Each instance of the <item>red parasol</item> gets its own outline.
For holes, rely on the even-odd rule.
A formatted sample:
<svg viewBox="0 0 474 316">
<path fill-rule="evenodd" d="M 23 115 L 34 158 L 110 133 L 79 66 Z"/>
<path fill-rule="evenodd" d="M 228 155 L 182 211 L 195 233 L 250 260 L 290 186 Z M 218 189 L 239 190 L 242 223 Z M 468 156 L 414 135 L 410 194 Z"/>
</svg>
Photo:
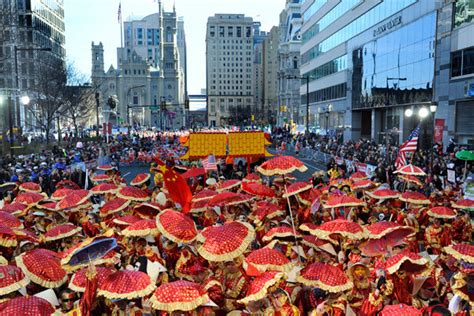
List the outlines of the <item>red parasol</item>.
<svg viewBox="0 0 474 316">
<path fill-rule="evenodd" d="M 111 183 L 102 183 L 95 186 L 91 189 L 92 194 L 100 194 L 117 193 L 119 190 L 119 186 L 116 185 Z"/>
<path fill-rule="evenodd" d="M 262 221 L 266 219 L 268 220 L 278 216 L 281 216 L 285 214 L 285 211 L 279 206 L 270 202 L 260 201 L 261 202 L 257 202 L 257 208 L 250 214 L 249 218 L 253 219 L 257 223 Z"/>
<path fill-rule="evenodd" d="M 407 203 L 409 203 L 419 205 L 428 205 L 432 202 L 423 194 L 418 192 L 405 192 L 401 194 L 400 199 L 401 200 Z"/>
<path fill-rule="evenodd" d="M 299 193 L 297 196 L 298 201 L 303 204 L 309 206 L 317 199 L 321 196 L 321 192 L 322 193 L 320 189 L 312 188 L 312 189 Z"/>
<path fill-rule="evenodd" d="M 455 258 L 469 263 L 474 264 L 474 245 L 466 244 L 459 244 L 455 245 L 451 245 L 444 248 L 445 252 L 451 255 Z"/>
<path fill-rule="evenodd" d="M 249 224 L 235 221 L 233 222 L 228 222 L 221 226 L 215 226 L 209 227 L 202 231 L 201 234 L 204 239 L 204 243 L 198 247 L 198 251 L 201 256 L 207 260 L 212 261 L 229 261 L 243 254 L 250 244 L 255 238 L 255 233 L 254 228 Z"/>
<path fill-rule="evenodd" d="M 337 255 L 334 248 L 327 240 L 323 240 L 316 237 L 317 236 L 309 235 L 303 235 L 302 238 L 301 243 L 306 246 L 312 248 L 316 250 L 322 250 L 327 252 L 335 256 Z M 332 240 L 329 242 L 333 243 L 337 243 L 336 241 Z"/>
<path fill-rule="evenodd" d="M 13 215 L 19 215 L 23 213 L 23 212 L 27 210 L 28 206 L 25 204 L 17 202 L 15 202 L 10 204 L 4 205 L 4 207 L 0 210 L 9 213 Z"/>
<path fill-rule="evenodd" d="M 65 238 L 70 237 L 78 233 L 83 229 L 80 227 L 78 227 L 70 223 L 65 223 L 67 224 L 62 224 L 54 227 L 47 231 L 44 235 L 44 242 L 49 242 Z"/>
<path fill-rule="evenodd" d="M 395 305 L 386 305 L 380 313 L 380 316 L 420 316 L 424 314 L 419 310 L 412 306 L 409 306 L 405 304 L 397 304 Z"/>
<path fill-rule="evenodd" d="M 1 302 L 0 305 L 0 315 L 13 316 L 11 315 L 23 316 L 27 316 L 31 315 L 38 316 L 50 316 L 56 312 L 55 308 L 45 299 L 39 297 L 33 296 L 20 296 Z"/>
<path fill-rule="evenodd" d="M 352 239 L 361 239 L 365 238 L 365 233 L 361 226 L 357 223 L 349 220 L 341 219 L 336 219 L 322 224 L 318 226 L 314 226 L 309 224 L 302 224 L 300 227 L 301 230 L 304 230 L 309 232 L 313 235 L 319 238 L 327 240 L 332 235 L 340 235 L 347 238 Z"/>
<path fill-rule="evenodd" d="M 452 202 L 452 207 L 458 209 L 463 209 L 474 208 L 474 200 L 462 199 L 455 202 Z"/>
<path fill-rule="evenodd" d="M 308 190 L 312 188 L 312 186 L 310 183 L 302 182 L 296 182 L 286 187 L 285 193 L 283 195 L 284 198 L 286 198 Z"/>
<path fill-rule="evenodd" d="M 210 300 L 206 290 L 202 285 L 196 283 L 183 280 L 180 280 L 160 285 L 156 290 L 150 299 L 153 308 L 157 310 L 161 310 L 169 312 L 178 311 L 191 311 L 202 305 L 207 303 Z"/>
<path fill-rule="evenodd" d="M 62 268 L 59 255 L 51 250 L 43 249 L 34 249 L 32 250 L 14 257 L 17 265 L 31 281 L 46 288 L 54 288 L 59 287 L 67 281 L 67 276 L 66 271 Z"/>
<path fill-rule="evenodd" d="M 370 180 L 358 180 L 360 181 L 355 181 L 352 186 L 352 189 L 355 190 L 361 190 L 373 188 L 377 185 L 372 181 Z"/>
<path fill-rule="evenodd" d="M 192 202 L 196 202 L 204 200 L 208 200 L 212 198 L 214 196 L 218 194 L 218 193 L 212 190 L 206 189 L 205 189 L 195 194 L 192 200 Z"/>
<path fill-rule="evenodd" d="M 108 171 L 115 170 L 115 167 L 110 165 L 100 165 L 102 166 L 98 166 L 97 169 L 99 170 Z"/>
<path fill-rule="evenodd" d="M 23 224 L 20 221 L 20 220 L 10 213 L 2 211 L 0 211 L 0 225 L 2 226 L 6 226 L 12 228 L 23 228 Z"/>
<path fill-rule="evenodd" d="M 112 214 L 117 213 L 125 209 L 130 205 L 130 201 L 125 199 L 120 198 L 116 198 L 109 201 L 103 205 L 100 209 L 100 215 L 104 217 Z"/>
<path fill-rule="evenodd" d="M 87 278 L 86 273 L 88 272 L 88 268 L 84 268 L 74 273 L 69 283 L 69 288 L 74 291 L 79 292 L 84 292 L 86 287 Z M 102 284 L 107 277 L 115 271 L 111 268 L 105 267 L 95 267 L 96 271 L 97 284 Z"/>
<path fill-rule="evenodd" d="M 91 181 L 96 182 L 104 182 L 111 181 L 111 177 L 105 174 L 99 174 L 91 177 Z"/>
<path fill-rule="evenodd" d="M 234 179 L 230 180 L 226 180 L 221 183 L 216 189 L 217 192 L 223 192 L 229 190 L 233 188 L 239 187 L 241 185 L 241 181 L 239 180 Z"/>
<path fill-rule="evenodd" d="M 456 217 L 456 211 L 450 208 L 441 206 L 436 206 L 438 207 L 432 207 L 432 208 L 428 210 L 427 214 L 430 216 L 437 218 L 446 219 L 452 219 Z"/>
<path fill-rule="evenodd" d="M 266 272 L 260 276 L 255 278 L 250 284 L 245 297 L 237 301 L 243 304 L 247 304 L 251 301 L 257 301 L 262 299 L 266 297 L 268 289 L 278 283 L 284 276 L 284 274 L 280 272 L 270 271 L 272 272 Z"/>
<path fill-rule="evenodd" d="M 421 187 L 422 185 L 423 187 L 423 182 L 416 177 L 417 176 L 407 175 L 400 175 L 399 178 L 404 181 L 408 183 L 410 183 Z"/>
<path fill-rule="evenodd" d="M 278 251 L 268 247 L 264 247 L 253 251 L 245 258 L 244 263 L 244 269 L 247 270 L 249 266 L 255 267 L 260 273 L 268 271 L 274 271 L 289 272 L 292 268 L 292 264 L 283 254 Z"/>
<path fill-rule="evenodd" d="M 62 180 L 56 184 L 56 189 L 61 189 L 66 188 L 74 190 L 78 190 L 81 189 L 78 184 L 70 180 Z"/>
<path fill-rule="evenodd" d="M 48 211 L 53 212 L 57 210 L 57 202 L 47 201 L 45 200 L 36 205 L 36 208 Z"/>
<path fill-rule="evenodd" d="M 113 219 L 113 223 L 120 225 L 127 226 L 139 221 L 142 220 L 141 218 L 133 215 L 126 215 L 121 217 Z"/>
<path fill-rule="evenodd" d="M 325 291 L 333 293 L 337 293 L 349 290 L 353 287 L 353 284 L 346 275 L 341 269 L 335 266 L 329 264 L 323 263 L 313 263 L 302 270 L 297 278 L 297 281 L 307 286 L 311 286 L 320 288 Z"/>
<path fill-rule="evenodd" d="M 57 208 L 58 210 L 75 208 L 84 203 L 88 200 L 91 194 L 89 190 L 74 190 L 68 193 L 67 193 L 65 197 L 57 203 Z"/>
<path fill-rule="evenodd" d="M 162 211 L 162 207 L 159 203 L 153 202 L 143 202 L 143 203 L 136 205 L 133 209 L 133 211 L 137 213 L 140 217 L 148 219 L 154 218 Z"/>
<path fill-rule="evenodd" d="M 388 273 L 392 274 L 401 269 L 402 270 L 415 273 L 416 272 L 420 272 L 425 269 L 428 262 L 426 258 L 412 252 L 404 251 L 389 258 L 385 263 L 385 267 Z"/>
<path fill-rule="evenodd" d="M 258 167 L 257 166 L 257 171 L 266 176 L 283 175 L 291 173 L 297 170 L 301 172 L 307 171 L 307 167 L 301 161 L 294 157 L 290 156 L 278 156 L 267 161 L 262 164 Z"/>
<path fill-rule="evenodd" d="M 150 178 L 150 174 L 146 173 L 141 173 L 135 176 L 135 177 L 130 183 L 131 186 L 139 186 L 147 182 Z"/>
<path fill-rule="evenodd" d="M 192 168 L 187 171 L 183 174 L 182 175 L 184 179 L 194 178 L 197 177 L 205 175 L 206 173 L 205 169 L 203 168 L 192 167 Z"/>
<path fill-rule="evenodd" d="M 99 295 L 103 296 L 111 300 L 123 299 L 127 299 L 129 300 L 146 296 L 152 293 L 156 287 L 147 274 L 141 271 L 127 270 L 121 270 L 110 274 L 99 284 L 98 296 Z"/>
<path fill-rule="evenodd" d="M 18 267 L 11 265 L 0 265 L 0 276 L 2 276 L 0 279 L 0 296 L 3 296 L 18 290 L 23 287 L 27 287 L 26 286 L 29 282 L 29 281 L 24 274 Z"/>
<path fill-rule="evenodd" d="M 400 198 L 398 197 L 400 196 L 399 192 L 393 190 L 387 189 L 381 189 L 374 191 L 370 192 L 366 192 L 371 198 L 379 200 L 392 199 Z"/>
<path fill-rule="evenodd" d="M 167 238 L 176 243 L 190 243 L 196 238 L 197 234 L 197 230 L 194 222 L 191 218 L 184 214 L 173 210 L 167 210 L 159 214 L 156 218 L 156 225 L 159 231 Z"/>
<path fill-rule="evenodd" d="M 292 227 L 288 226 L 278 226 L 280 227 L 274 227 L 272 228 L 263 236 L 262 240 L 265 242 L 271 241 L 275 238 L 281 238 L 294 237 L 294 231 Z M 298 232 L 296 237 L 300 237 L 300 234 L 299 236 Z"/>
<path fill-rule="evenodd" d="M 20 183 L 19 189 L 20 191 L 29 192 L 40 193 L 41 191 L 42 190 L 40 185 L 36 183 L 32 182 L 26 182 L 21 184 Z"/>
<path fill-rule="evenodd" d="M 63 189 L 58 189 L 54 192 L 51 195 L 51 199 L 56 200 L 61 200 L 68 194 L 74 190 L 67 188 L 61 188 Z"/>
<path fill-rule="evenodd" d="M 139 188 L 135 187 L 133 187 L 127 186 L 129 187 L 125 187 L 121 188 L 117 196 L 121 198 L 133 201 L 146 201 L 150 198 L 147 193 Z"/>
<path fill-rule="evenodd" d="M 244 182 L 256 182 L 261 183 L 261 179 L 258 174 L 254 173 L 250 173 L 241 181 Z"/>
<path fill-rule="evenodd" d="M 30 192 L 21 192 L 16 196 L 15 201 L 16 202 L 24 204 L 28 206 L 32 206 L 36 204 L 45 199 L 45 197 L 43 194 Z"/>
<path fill-rule="evenodd" d="M 156 221 L 154 220 L 140 220 L 130 225 L 121 232 L 122 235 L 129 237 L 142 237 L 158 235 L 160 233 L 156 225 Z"/>
<path fill-rule="evenodd" d="M 211 198 L 208 202 L 208 206 L 214 206 L 235 205 L 240 204 L 248 202 L 253 199 L 253 197 L 249 195 L 244 194 L 240 194 L 232 192 L 222 192 Z"/>
<path fill-rule="evenodd" d="M 397 232 L 403 235 L 402 231 L 406 233 L 400 239 L 406 238 L 405 237 L 414 232 L 413 228 L 408 226 L 402 226 L 393 222 L 384 221 L 380 221 L 370 225 L 366 227 L 367 233 L 368 238 L 373 239 L 378 239 L 389 236 L 394 232 Z"/>
<path fill-rule="evenodd" d="M 410 164 L 402 167 L 401 168 L 396 170 L 394 173 L 403 175 L 422 176 L 426 176 L 426 173 L 420 168 L 416 166 Z"/>
<path fill-rule="evenodd" d="M 355 182 L 368 179 L 368 178 L 367 174 L 359 171 L 354 173 L 350 176 L 350 179 Z"/>
<path fill-rule="evenodd" d="M 199 213 L 205 211 L 208 207 L 208 205 L 209 199 L 203 199 L 205 200 L 201 200 L 193 202 L 192 201 L 190 212 L 193 213 Z"/>
<path fill-rule="evenodd" d="M 323 206 L 325 208 L 331 208 L 350 207 L 354 207 L 365 206 L 365 202 L 362 201 L 354 197 L 350 196 L 340 195 L 341 196 L 331 195 Z"/>
<path fill-rule="evenodd" d="M 252 195 L 255 195 L 263 197 L 270 197 L 270 198 L 275 196 L 275 192 L 272 189 L 265 185 L 261 184 L 257 182 L 242 182 L 242 190 Z"/>
</svg>

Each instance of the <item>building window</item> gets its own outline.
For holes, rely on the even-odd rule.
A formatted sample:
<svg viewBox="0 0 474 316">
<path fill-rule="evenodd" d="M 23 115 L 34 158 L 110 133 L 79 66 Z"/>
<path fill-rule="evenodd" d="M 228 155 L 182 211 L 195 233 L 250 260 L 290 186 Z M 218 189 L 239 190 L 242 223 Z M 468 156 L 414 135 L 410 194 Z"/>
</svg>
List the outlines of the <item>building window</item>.
<svg viewBox="0 0 474 316">
<path fill-rule="evenodd" d="M 462 76 L 472 74 L 474 73 L 474 47 L 458 51 L 452 53 L 451 60 L 451 76 L 454 77 Z"/>
</svg>

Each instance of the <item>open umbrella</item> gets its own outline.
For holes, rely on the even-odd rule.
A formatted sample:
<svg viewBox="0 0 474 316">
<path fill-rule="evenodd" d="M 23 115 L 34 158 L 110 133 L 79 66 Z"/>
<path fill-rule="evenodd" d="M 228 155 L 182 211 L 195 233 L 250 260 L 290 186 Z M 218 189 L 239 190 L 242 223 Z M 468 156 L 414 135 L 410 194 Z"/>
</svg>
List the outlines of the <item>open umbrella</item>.
<svg viewBox="0 0 474 316">
<path fill-rule="evenodd" d="M 384 307 L 380 313 L 380 316 L 420 316 L 424 314 L 419 310 L 412 306 L 411 306 L 404 304 L 396 304 L 394 305 L 388 305 L 384 306 Z"/>
<path fill-rule="evenodd" d="M 244 253 L 250 244 L 255 238 L 255 233 L 254 229 L 250 224 L 241 222 L 233 221 L 235 222 L 228 222 L 221 226 L 215 226 L 209 227 L 202 231 L 201 234 L 205 242 L 197 248 L 200 255 L 207 260 L 212 261 L 230 261 Z"/>
<path fill-rule="evenodd" d="M 272 228 L 263 236 L 262 241 L 266 242 L 270 241 L 276 238 L 281 238 L 294 237 L 295 235 L 293 228 L 289 226 L 278 226 Z M 302 237 L 297 233 L 296 238 Z"/>
<path fill-rule="evenodd" d="M 353 182 L 354 180 L 354 182 L 363 180 L 368 179 L 368 178 L 367 174 L 359 171 L 358 171 L 354 173 L 350 176 L 350 178 Z"/>
<path fill-rule="evenodd" d="M 302 238 L 301 243 L 306 246 L 312 248 L 316 250 L 321 250 L 325 251 L 334 256 L 338 256 L 332 244 L 331 243 L 337 244 L 337 242 L 333 240 L 328 242 L 327 240 L 320 239 L 315 236 L 311 235 L 303 235 Z"/>
<path fill-rule="evenodd" d="M 84 292 L 86 288 L 87 277 L 86 274 L 89 268 L 84 268 L 74 273 L 69 283 L 69 288 L 74 291 L 79 292 Z M 97 283 L 99 284 L 103 283 L 108 276 L 114 272 L 113 268 L 105 267 L 95 267 L 96 273 Z"/>
<path fill-rule="evenodd" d="M 245 270 L 250 266 L 254 267 L 261 273 L 268 271 L 274 271 L 289 272 L 292 268 L 292 264 L 283 254 L 276 250 L 268 247 L 264 247 L 253 251 L 246 257 L 244 261 L 243 266 Z"/>
<path fill-rule="evenodd" d="M 103 194 L 116 193 L 118 192 L 120 188 L 116 185 L 111 183 L 100 183 L 92 188 L 91 190 L 92 194 Z"/>
<path fill-rule="evenodd" d="M 32 206 L 45 199 L 45 196 L 39 193 L 29 192 L 21 192 L 16 196 L 15 201 L 16 202 L 24 204 L 28 206 Z"/>
<path fill-rule="evenodd" d="M 426 173 L 420 168 L 416 166 L 410 164 L 400 168 L 395 171 L 394 172 L 394 173 L 403 175 L 422 176 L 426 176 Z"/>
<path fill-rule="evenodd" d="M 0 193 L 2 194 L 11 191 L 13 192 L 17 187 L 17 184 L 14 182 L 5 182 L 7 183 L 0 184 Z"/>
<path fill-rule="evenodd" d="M 352 186 L 352 189 L 355 190 L 361 190 L 373 188 L 377 185 L 372 181 L 370 180 L 358 180 L 360 181 L 355 181 Z"/>
<path fill-rule="evenodd" d="M 104 279 L 102 283 L 99 283 L 98 295 L 103 296 L 111 300 L 124 299 L 130 300 L 146 296 L 152 293 L 156 287 L 147 274 L 141 271 L 127 270 L 121 270 L 110 274 Z"/>
<path fill-rule="evenodd" d="M 13 203 L 2 206 L 4 207 L 0 210 L 9 213 L 13 215 L 17 215 L 21 214 L 27 210 L 28 209 L 28 205 L 21 203 L 17 202 L 13 202 Z"/>
<path fill-rule="evenodd" d="M 400 195 L 399 192 L 393 190 L 387 189 L 380 189 L 370 192 L 366 192 L 366 194 L 370 197 L 374 199 L 380 200 L 393 199 L 399 198 Z"/>
<path fill-rule="evenodd" d="M 81 189 L 78 184 L 70 180 L 62 180 L 56 184 L 56 189 L 60 189 L 67 188 L 73 190 L 77 190 Z"/>
<path fill-rule="evenodd" d="M 44 235 L 44 242 L 49 242 L 69 237 L 73 236 L 80 232 L 82 228 L 70 223 L 68 223 L 64 224 L 58 225 L 48 230 Z"/>
<path fill-rule="evenodd" d="M 353 284 L 346 275 L 341 269 L 335 266 L 329 264 L 323 263 L 313 263 L 302 270 L 297 278 L 297 281 L 307 286 L 311 286 L 320 288 L 325 291 L 333 293 L 338 293 L 349 290 L 353 287 Z"/>
<path fill-rule="evenodd" d="M 155 220 L 149 219 L 151 220 L 141 220 L 130 225 L 121 232 L 121 234 L 127 237 L 139 237 L 154 236 L 159 234 L 160 232 L 157 227 L 156 222 L 156 220 Z"/>
<path fill-rule="evenodd" d="M 18 238 L 17 231 L 7 226 L 1 226 L 0 224 L 0 246 L 7 247 L 16 247 L 18 244 Z"/>
<path fill-rule="evenodd" d="M 271 272 L 266 272 L 251 281 L 247 291 L 246 296 L 238 301 L 238 302 L 243 304 L 247 304 L 251 301 L 257 301 L 266 297 L 268 289 L 276 284 L 284 277 L 284 273 L 273 271 L 269 271 Z"/>
<path fill-rule="evenodd" d="M 286 187 L 286 190 L 284 194 L 283 195 L 284 198 L 295 195 L 308 190 L 312 188 L 312 184 L 305 182 L 296 182 Z"/>
<path fill-rule="evenodd" d="M 192 168 L 187 171 L 183 174 L 182 175 L 184 179 L 194 178 L 197 177 L 205 175 L 206 173 L 205 169 L 203 168 L 192 167 Z"/>
<path fill-rule="evenodd" d="M 47 211 L 54 212 L 57 210 L 57 202 L 53 201 L 44 200 L 36 205 L 35 207 L 39 209 Z"/>
<path fill-rule="evenodd" d="M 117 224 L 118 225 L 127 226 L 139 221 L 143 219 L 139 217 L 134 215 L 126 215 L 124 216 L 123 216 L 116 218 L 113 219 L 113 223 Z"/>
<path fill-rule="evenodd" d="M 268 176 L 281 175 L 285 175 L 293 172 L 297 170 L 301 172 L 307 171 L 307 167 L 301 161 L 294 157 L 290 156 L 279 156 L 266 161 L 258 167 L 257 166 L 257 171 L 264 175 Z"/>
<path fill-rule="evenodd" d="M 453 208 L 460 209 L 469 209 L 474 208 L 474 200 L 464 199 L 462 199 L 451 203 L 451 205 Z"/>
<path fill-rule="evenodd" d="M 261 222 L 264 220 L 269 220 L 278 216 L 281 216 L 285 214 L 285 212 L 282 207 L 279 206 L 270 202 L 266 202 L 262 203 L 257 202 L 257 207 L 249 216 L 249 218 L 253 220 L 257 223 Z"/>
<path fill-rule="evenodd" d="M 104 182 L 111 181 L 111 177 L 109 175 L 103 174 L 98 174 L 91 177 L 91 181 L 96 182 Z"/>
<path fill-rule="evenodd" d="M 457 152 L 455 155 L 458 159 L 466 161 L 470 161 L 474 160 L 474 152 L 467 150 L 464 150 Z"/>
<path fill-rule="evenodd" d="M 351 207 L 355 207 L 364 206 L 366 203 L 354 197 L 350 196 L 340 195 L 341 196 L 331 195 L 323 206 L 325 208 L 330 208 Z"/>
<path fill-rule="evenodd" d="M 399 178 L 404 181 L 404 182 L 409 183 L 416 185 L 420 187 L 423 186 L 423 182 L 415 176 L 411 175 L 400 175 Z"/>
<path fill-rule="evenodd" d="M 444 248 L 444 251 L 459 260 L 461 260 L 469 263 L 474 264 L 474 245 L 466 244 L 458 244 L 454 245 L 451 245 Z"/>
<path fill-rule="evenodd" d="M 201 199 L 203 200 L 196 201 L 191 203 L 191 207 L 190 212 L 193 213 L 199 213 L 205 211 L 208 207 L 208 203 L 210 199 Z"/>
<path fill-rule="evenodd" d="M 116 198 L 109 201 L 102 206 L 99 211 L 100 212 L 100 216 L 104 217 L 112 214 L 117 213 L 127 208 L 130 204 L 130 200 L 125 199 L 121 198 Z"/>
<path fill-rule="evenodd" d="M 190 243 L 196 238 L 197 234 L 197 230 L 194 222 L 191 218 L 184 214 L 173 210 L 167 210 L 159 214 L 156 218 L 156 225 L 159 231 L 167 238 L 176 243 Z"/>
<path fill-rule="evenodd" d="M 211 198 L 208 202 L 208 206 L 219 206 L 232 205 L 236 205 L 248 202 L 252 200 L 253 198 L 252 196 L 244 194 L 240 194 L 232 192 L 223 192 Z"/>
<path fill-rule="evenodd" d="M 127 186 L 129 187 L 124 187 L 120 189 L 119 193 L 117 195 L 118 197 L 132 201 L 146 201 L 150 198 L 148 194 L 144 191 L 139 188 L 135 187 L 133 187 Z"/>
<path fill-rule="evenodd" d="M 211 190 L 207 189 L 203 189 L 203 190 L 199 192 L 193 196 L 192 202 L 196 202 L 204 200 L 208 200 L 212 198 L 214 196 L 218 194 L 216 191 Z"/>
<path fill-rule="evenodd" d="M 68 193 L 67 193 L 65 197 L 57 203 L 57 208 L 58 210 L 69 209 L 75 208 L 84 203 L 88 200 L 91 194 L 89 190 L 74 190 Z"/>
<path fill-rule="evenodd" d="M 27 182 L 20 184 L 19 189 L 21 191 L 27 192 L 31 192 L 40 193 L 41 191 L 42 190 L 40 185 L 36 183 L 32 182 Z"/>
<path fill-rule="evenodd" d="M 357 223 L 349 220 L 341 219 L 337 219 L 330 221 L 326 222 L 318 226 L 313 226 L 309 224 L 302 224 L 300 227 L 301 230 L 304 230 L 319 238 L 327 240 L 328 237 L 331 238 L 331 235 L 339 235 L 351 239 L 362 239 L 365 237 L 365 233 L 361 226 Z"/>
<path fill-rule="evenodd" d="M 162 206 L 158 203 L 154 202 L 144 202 L 135 206 L 133 209 L 134 212 L 141 217 L 147 219 L 155 218 L 162 210 Z"/>
<path fill-rule="evenodd" d="M 19 219 L 10 213 L 2 211 L 0 211 L 0 225 L 5 226 L 12 228 L 23 228 L 23 225 Z"/>
<path fill-rule="evenodd" d="M 270 197 L 270 198 L 275 196 L 275 194 L 274 190 L 273 190 L 267 186 L 257 182 L 242 182 L 242 190 L 252 195 L 256 195 L 262 197 Z"/>
<path fill-rule="evenodd" d="M 150 178 L 150 174 L 146 173 L 141 173 L 135 176 L 135 177 L 130 183 L 131 186 L 139 186 L 147 182 Z"/>
<path fill-rule="evenodd" d="M 389 274 L 394 274 L 396 271 L 401 270 L 414 273 L 423 271 L 428 263 L 427 259 L 417 254 L 408 251 L 404 251 L 389 258 L 385 263 L 385 268 Z"/>
<path fill-rule="evenodd" d="M 232 179 L 230 180 L 226 180 L 221 183 L 216 189 L 217 192 L 223 192 L 229 190 L 233 188 L 239 187 L 241 185 L 241 181 L 240 180 Z"/>
<path fill-rule="evenodd" d="M 0 276 L 2 276 L 0 279 L 0 296 L 3 296 L 18 290 L 23 287 L 27 287 L 26 286 L 29 282 L 29 281 L 21 270 L 21 269 L 15 266 L 11 265 L 0 265 Z"/>
<path fill-rule="evenodd" d="M 110 165 L 100 165 L 102 166 L 98 166 L 97 168 L 98 170 L 109 171 L 117 169 L 114 166 Z"/>
<path fill-rule="evenodd" d="M 23 316 L 27 316 L 31 315 L 38 316 L 50 316 L 56 312 L 55 308 L 45 299 L 39 297 L 33 296 L 20 296 L 1 302 L 0 305 L 0 315 L 6 315 L 10 316 L 14 315 Z"/>
<path fill-rule="evenodd" d="M 117 242 L 115 238 L 106 238 L 102 237 L 89 238 L 83 241 L 76 246 L 66 252 L 61 261 L 61 265 L 68 266 L 68 270 L 72 270 L 69 267 L 78 267 L 82 266 L 87 265 L 91 262 L 95 262 L 97 264 L 98 260 L 106 257 L 113 252 L 112 250 L 117 247 Z"/>
<path fill-rule="evenodd" d="M 60 286 L 67 281 L 67 275 L 65 270 L 61 266 L 59 255 L 51 250 L 43 249 L 34 249 L 32 250 L 21 254 L 15 257 L 16 264 L 31 281 L 46 288 L 55 288 Z"/>
<path fill-rule="evenodd" d="M 62 200 L 68 194 L 74 190 L 67 188 L 63 188 L 61 189 L 56 189 L 51 195 L 51 199 L 54 200 Z"/>
<path fill-rule="evenodd" d="M 428 205 L 432 202 L 423 194 L 418 192 L 405 192 L 401 194 L 400 199 L 400 200 L 405 202 L 408 203 L 419 205 Z"/>
<path fill-rule="evenodd" d="M 366 227 L 367 233 L 367 237 L 370 239 L 379 239 L 388 236 L 394 232 L 400 233 L 404 235 L 399 239 L 402 239 L 414 232 L 413 228 L 408 226 L 402 226 L 393 222 L 385 221 L 381 221 L 370 225 Z"/>
<path fill-rule="evenodd" d="M 202 285 L 196 283 L 183 280 L 180 280 L 160 285 L 156 290 L 150 299 L 153 308 L 157 310 L 161 310 L 169 312 L 178 311 L 191 311 L 202 305 L 207 303 L 210 300 L 206 290 Z"/>
<path fill-rule="evenodd" d="M 433 207 L 428 210 L 427 214 L 432 217 L 444 219 L 452 219 L 456 217 L 456 212 L 452 209 L 447 207 L 441 206 L 436 206 L 438 207 Z"/>
<path fill-rule="evenodd" d="M 241 181 L 244 182 L 254 182 L 261 183 L 261 178 L 257 175 L 259 174 L 254 173 L 250 173 Z"/>
</svg>

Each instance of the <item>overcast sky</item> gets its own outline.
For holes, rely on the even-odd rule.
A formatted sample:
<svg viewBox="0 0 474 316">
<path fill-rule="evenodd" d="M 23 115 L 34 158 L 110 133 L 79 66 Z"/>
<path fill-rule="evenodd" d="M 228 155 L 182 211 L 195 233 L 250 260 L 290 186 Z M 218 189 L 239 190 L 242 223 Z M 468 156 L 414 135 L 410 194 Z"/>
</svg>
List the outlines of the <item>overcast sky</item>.
<svg viewBox="0 0 474 316">
<path fill-rule="evenodd" d="M 269 31 L 273 25 L 278 25 L 280 12 L 284 9 L 285 0 L 162 0 L 166 10 L 170 11 L 175 3 L 178 16 L 184 16 L 185 29 L 187 40 L 188 68 L 188 89 L 190 94 L 200 93 L 200 89 L 205 87 L 205 35 L 207 18 L 217 13 L 242 13 L 262 23 L 262 30 Z M 102 42 L 105 50 L 105 65 L 106 71 L 112 63 L 116 68 L 116 48 L 120 46 L 120 27 L 118 23 L 118 10 L 119 0 L 65 0 L 66 46 L 67 59 L 71 62 L 83 73 L 89 77 L 91 70 L 91 42 Z M 125 22 L 131 17 L 138 18 L 157 12 L 157 2 L 153 0 L 122 0 L 122 17 Z"/>
</svg>

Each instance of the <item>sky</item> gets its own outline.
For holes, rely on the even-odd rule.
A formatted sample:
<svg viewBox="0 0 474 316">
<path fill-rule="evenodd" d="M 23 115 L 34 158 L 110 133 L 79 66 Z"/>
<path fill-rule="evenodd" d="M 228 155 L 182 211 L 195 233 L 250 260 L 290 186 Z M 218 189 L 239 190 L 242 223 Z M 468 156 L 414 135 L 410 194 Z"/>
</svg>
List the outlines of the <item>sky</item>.
<svg viewBox="0 0 474 316">
<path fill-rule="evenodd" d="M 121 1 L 122 15 L 123 21 L 128 21 L 130 17 L 137 19 L 153 13 L 157 12 L 157 1 L 150 0 L 65 0 L 66 50 L 68 62 L 72 62 L 80 72 L 89 77 L 91 72 L 91 44 L 93 40 L 96 44 L 101 41 L 104 45 L 105 71 L 112 64 L 116 68 L 116 48 L 120 46 L 120 26 L 118 22 L 118 6 Z M 205 38 L 207 18 L 217 13 L 238 13 L 253 17 L 255 21 L 261 21 L 263 31 L 269 31 L 271 27 L 279 24 L 279 14 L 284 8 L 285 0 L 162 0 L 166 11 L 171 11 L 175 2 L 177 15 L 184 17 L 187 44 L 188 66 L 188 90 L 190 94 L 199 94 L 206 84 L 205 75 Z"/>
</svg>

